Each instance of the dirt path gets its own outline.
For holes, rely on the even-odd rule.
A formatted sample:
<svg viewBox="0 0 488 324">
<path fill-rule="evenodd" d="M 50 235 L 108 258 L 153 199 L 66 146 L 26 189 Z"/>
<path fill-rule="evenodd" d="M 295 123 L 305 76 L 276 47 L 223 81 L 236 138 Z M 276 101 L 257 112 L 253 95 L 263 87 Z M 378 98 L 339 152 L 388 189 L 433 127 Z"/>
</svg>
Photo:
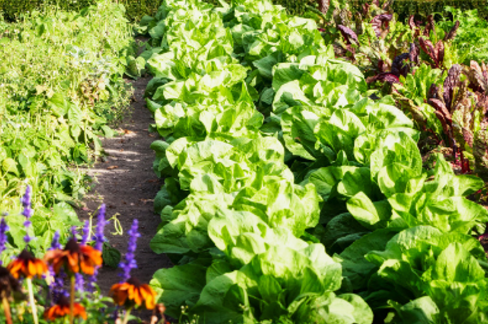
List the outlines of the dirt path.
<svg viewBox="0 0 488 324">
<path fill-rule="evenodd" d="M 123 136 L 107 139 L 102 139 L 104 149 L 107 154 L 104 162 L 98 163 L 87 173 L 95 179 L 96 186 L 85 198 L 86 207 L 79 211 L 80 219 L 84 220 L 96 211 L 103 201 L 107 206 L 107 219 L 115 214 L 119 214 L 118 218 L 124 230 L 124 235 L 113 236 L 114 228 L 112 223 L 105 229 L 105 234 L 112 246 L 116 247 L 124 256 L 127 246 L 127 232 L 136 217 L 139 221 L 139 228 L 141 236 L 138 240 L 138 246 L 136 256 L 138 267 L 131 273 L 144 282 L 149 282 L 156 269 L 172 267 L 171 261 L 164 255 L 157 255 L 149 248 L 149 242 L 155 234 L 160 221 L 160 217 L 153 212 L 153 200 L 162 183 L 155 175 L 152 170 L 152 164 L 155 156 L 149 145 L 158 137 L 148 132 L 148 126 L 154 122 L 150 112 L 146 107 L 143 97 L 145 89 L 151 77 L 144 77 L 132 83 L 134 88 L 135 101 L 132 102 L 130 111 L 131 115 L 126 117 L 120 127 L 125 132 Z M 107 294 L 112 284 L 119 282 L 119 270 L 103 267 L 100 272 L 98 281 L 103 293 Z"/>
</svg>

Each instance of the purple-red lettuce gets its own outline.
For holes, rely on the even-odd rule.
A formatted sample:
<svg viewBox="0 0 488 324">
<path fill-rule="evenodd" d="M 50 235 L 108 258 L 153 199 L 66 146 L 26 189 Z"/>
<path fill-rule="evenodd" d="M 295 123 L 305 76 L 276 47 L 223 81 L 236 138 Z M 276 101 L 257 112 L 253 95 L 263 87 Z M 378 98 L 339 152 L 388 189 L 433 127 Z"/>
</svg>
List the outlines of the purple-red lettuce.
<svg viewBox="0 0 488 324">
<path fill-rule="evenodd" d="M 384 38 L 389 31 L 389 22 L 392 20 L 393 16 L 392 14 L 382 14 L 374 17 L 371 22 L 373 29 L 375 32 L 377 37 L 382 38 Z"/>
</svg>

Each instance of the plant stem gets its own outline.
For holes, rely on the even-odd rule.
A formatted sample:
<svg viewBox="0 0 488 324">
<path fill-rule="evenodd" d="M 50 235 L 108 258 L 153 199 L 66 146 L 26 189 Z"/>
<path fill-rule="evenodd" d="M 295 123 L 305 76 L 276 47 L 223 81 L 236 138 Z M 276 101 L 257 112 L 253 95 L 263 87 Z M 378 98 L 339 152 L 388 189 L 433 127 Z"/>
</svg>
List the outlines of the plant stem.
<svg viewBox="0 0 488 324">
<path fill-rule="evenodd" d="M 2 302 L 6 319 L 6 323 L 9 324 L 13 324 L 10 311 L 10 306 L 7 298 L 5 296 L 2 298 Z"/>
<path fill-rule="evenodd" d="M 126 312 L 124 319 L 122 324 L 127 324 L 129 320 L 130 314 L 132 310 L 132 307 L 131 307 L 127 309 Z"/>
<path fill-rule="evenodd" d="M 72 324 L 73 324 L 74 318 L 74 309 L 75 291 L 75 277 L 73 274 L 71 277 L 71 283 L 70 302 L 70 306 L 69 323 Z"/>
<path fill-rule="evenodd" d="M 33 318 L 35 324 L 38 324 L 38 321 L 37 310 L 34 298 L 33 288 L 32 283 L 32 279 L 28 278 L 25 280 L 27 281 L 29 297 L 29 300 L 32 312 Z"/>
<path fill-rule="evenodd" d="M 487 271 L 488 273 L 488 263 L 483 261 L 477 260 L 478 264 L 482 267 L 486 274 Z"/>
</svg>

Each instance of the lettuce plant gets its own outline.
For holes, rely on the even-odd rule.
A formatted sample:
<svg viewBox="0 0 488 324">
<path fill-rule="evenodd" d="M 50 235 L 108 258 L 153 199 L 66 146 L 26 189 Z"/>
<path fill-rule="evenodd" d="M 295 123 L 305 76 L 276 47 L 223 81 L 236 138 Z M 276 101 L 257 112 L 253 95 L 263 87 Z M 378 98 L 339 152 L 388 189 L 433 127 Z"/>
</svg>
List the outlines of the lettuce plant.
<svg viewBox="0 0 488 324">
<path fill-rule="evenodd" d="M 158 270 L 151 283 L 172 316 L 185 320 L 219 323 L 231 321 L 238 323 L 371 323 L 375 321 L 408 323 L 411 309 L 422 309 L 413 315 L 440 320 L 465 318 L 468 311 L 473 311 L 473 318 L 480 319 L 483 307 L 483 248 L 473 236 L 484 232 L 488 211 L 465 198 L 482 187 L 483 182 L 474 176 L 456 175 L 440 155 L 433 170 L 424 170 L 422 157 L 417 145 L 420 135 L 409 115 L 394 106 L 398 94 L 374 100 L 362 70 L 344 59 L 335 59 L 332 47 L 325 44 L 312 21 L 287 15 L 282 8 L 267 1 L 234 1 L 215 9 L 191 0 L 165 0 L 149 33 L 161 32 L 153 41 L 162 45 L 148 50 L 150 70 L 157 76 L 148 87 L 148 105 L 157 120 L 153 128 L 166 138 L 151 145 L 157 154 L 153 169 L 166 180 L 154 203 L 162 221 L 151 245 L 154 251 L 168 254 L 175 264 L 174 268 Z M 413 75 L 412 70 L 435 80 L 443 74 L 429 64 L 420 65 L 420 46 L 405 45 L 408 53 L 399 57 L 397 52 L 381 72 L 392 73 L 408 90 L 411 101 L 425 104 L 435 116 L 435 109 L 422 100 L 432 87 Z M 354 55 L 363 55 L 357 49 L 362 37 L 380 41 L 410 28 L 396 23 L 394 18 L 377 6 L 365 9 L 374 21 L 346 45 Z M 452 291 L 463 280 L 432 273 L 428 265 L 442 269 L 446 255 L 452 252 L 476 268 L 467 285 L 480 291 L 449 299 Z M 416 258 L 396 247 L 406 234 L 406 242 L 421 250 Z M 201 29 L 221 36 L 222 45 L 200 34 Z M 396 274 L 395 259 L 412 271 Z M 423 242 L 422 229 L 432 232 Z M 406 273 L 415 278 L 402 283 Z M 353 29 L 341 28 L 347 37 Z M 433 122 L 436 131 L 442 128 L 442 124 Z M 463 306 L 472 300 L 474 306 Z M 424 281 L 413 280 L 423 275 Z"/>
</svg>

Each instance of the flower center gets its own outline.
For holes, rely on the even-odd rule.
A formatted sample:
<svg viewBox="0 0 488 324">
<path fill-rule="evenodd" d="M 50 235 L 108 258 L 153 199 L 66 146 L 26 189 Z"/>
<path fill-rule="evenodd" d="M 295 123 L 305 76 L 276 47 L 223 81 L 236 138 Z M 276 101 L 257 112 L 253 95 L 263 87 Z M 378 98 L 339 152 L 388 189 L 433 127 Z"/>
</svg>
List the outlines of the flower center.
<svg viewBox="0 0 488 324">
<path fill-rule="evenodd" d="M 127 281 L 127 283 L 128 283 L 138 288 L 139 287 L 142 285 L 142 282 L 138 279 L 135 277 L 134 276 L 130 277 Z"/>
<path fill-rule="evenodd" d="M 29 261 L 35 259 L 34 255 L 26 249 L 24 249 L 20 254 L 18 258 L 25 261 Z"/>
<path fill-rule="evenodd" d="M 74 237 L 70 239 L 66 245 L 64 250 L 67 251 L 69 251 L 71 253 L 79 253 L 80 251 L 80 247 L 78 243 Z"/>
</svg>

